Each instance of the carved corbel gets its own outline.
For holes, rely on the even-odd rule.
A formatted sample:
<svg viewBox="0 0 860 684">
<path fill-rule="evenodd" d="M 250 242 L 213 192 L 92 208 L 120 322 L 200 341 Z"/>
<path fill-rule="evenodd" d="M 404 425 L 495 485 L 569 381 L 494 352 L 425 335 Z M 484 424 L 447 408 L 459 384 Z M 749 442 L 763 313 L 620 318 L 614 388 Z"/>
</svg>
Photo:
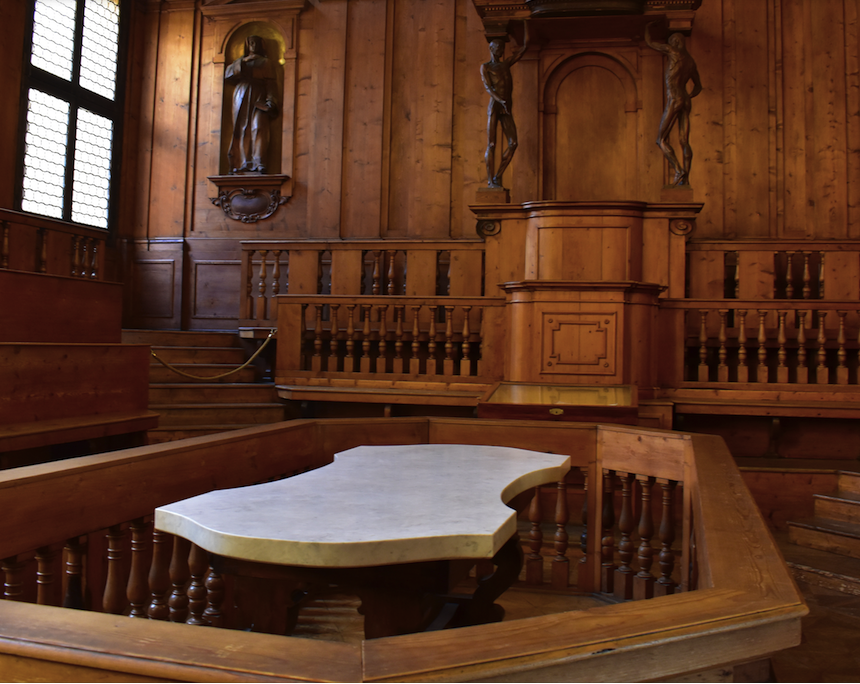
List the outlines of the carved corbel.
<svg viewBox="0 0 860 684">
<path fill-rule="evenodd" d="M 210 176 L 209 180 L 218 186 L 218 196 L 210 199 L 213 204 L 220 207 L 228 218 L 245 223 L 253 223 L 271 217 L 280 206 L 288 201 L 290 195 L 282 195 L 281 188 L 290 177 L 282 174 L 265 174 L 255 175 L 232 174 L 219 176 Z"/>
</svg>

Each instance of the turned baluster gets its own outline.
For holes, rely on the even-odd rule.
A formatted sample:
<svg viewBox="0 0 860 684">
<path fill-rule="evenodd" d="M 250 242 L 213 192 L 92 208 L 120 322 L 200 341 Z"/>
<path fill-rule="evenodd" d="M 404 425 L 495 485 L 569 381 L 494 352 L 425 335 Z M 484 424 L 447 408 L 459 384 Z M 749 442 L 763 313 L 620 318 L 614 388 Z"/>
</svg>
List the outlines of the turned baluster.
<svg viewBox="0 0 860 684">
<path fill-rule="evenodd" d="M 747 340 L 745 324 L 745 320 L 747 313 L 746 309 L 737 311 L 738 319 L 738 371 L 738 383 L 744 383 L 748 382 L 749 376 L 749 369 L 747 365 L 747 355 L 746 344 Z"/>
<path fill-rule="evenodd" d="M 484 332 L 484 309 L 479 308 L 478 311 L 479 321 L 477 359 L 477 366 L 476 375 L 480 377 L 484 374 L 483 346 Z"/>
<path fill-rule="evenodd" d="M 339 304 L 330 304 L 330 322 L 329 331 L 330 335 L 329 342 L 329 360 L 327 364 L 327 370 L 332 371 L 338 371 L 340 366 L 339 359 L 338 341 L 339 339 L 339 325 L 338 316 Z"/>
<path fill-rule="evenodd" d="M 137 519 L 130 524 L 131 540 L 131 565 L 126 593 L 130 609 L 129 616 L 136 618 L 146 618 L 149 600 L 148 571 L 147 564 L 151 565 L 147 556 L 149 525 L 141 519 Z"/>
<path fill-rule="evenodd" d="M 93 279 L 98 279 L 99 275 L 98 254 L 98 241 L 93 238 L 93 243 L 91 253 L 91 268 L 90 277 Z"/>
<path fill-rule="evenodd" d="M 307 344 L 308 339 L 307 336 L 307 317 L 309 305 L 306 303 L 301 305 L 300 328 L 299 335 L 302 370 L 309 370 L 310 361 L 309 360 L 310 354 L 308 353 Z"/>
<path fill-rule="evenodd" d="M 796 311 L 798 329 L 797 332 L 797 342 L 798 346 L 797 359 L 796 382 L 799 384 L 808 384 L 808 368 L 806 364 L 807 354 L 805 345 L 806 341 L 805 328 L 806 330 L 806 311 Z"/>
<path fill-rule="evenodd" d="M 542 547 L 543 537 L 541 526 L 541 514 L 540 487 L 535 487 L 532 499 L 529 507 L 528 518 L 530 522 L 529 540 L 528 544 L 530 551 L 526 558 L 526 580 L 528 584 L 538 585 L 543 583 L 543 558 L 540 552 Z"/>
<path fill-rule="evenodd" d="M 734 286 L 733 289 L 734 298 L 739 300 L 740 292 L 740 265 L 739 252 L 734 250 L 734 258 L 733 281 Z"/>
<path fill-rule="evenodd" d="M 169 609 L 166 599 L 167 592 L 170 588 L 170 582 L 169 567 L 173 544 L 173 536 L 167 533 L 159 530 L 153 530 L 153 555 L 148 577 L 148 582 L 150 594 L 150 603 L 147 610 L 147 615 L 150 619 L 167 621 L 169 615 Z"/>
<path fill-rule="evenodd" d="M 273 265 L 272 288 L 272 298 L 280 293 L 280 283 L 281 273 L 280 258 L 281 250 L 275 250 L 273 253 Z"/>
<path fill-rule="evenodd" d="M 369 374 L 370 370 L 371 324 L 371 305 L 367 304 L 361 304 L 361 310 L 363 317 L 362 342 L 362 355 L 360 359 L 360 372 Z"/>
<path fill-rule="evenodd" d="M 122 578 L 122 568 L 123 544 L 126 535 L 118 524 L 110 527 L 106 536 L 107 542 L 107 576 L 103 598 L 103 611 L 107 613 L 122 614 L 126 606 L 125 583 Z"/>
<path fill-rule="evenodd" d="M 315 372 L 320 372 L 322 369 L 322 348 L 323 344 L 322 335 L 322 324 L 323 304 L 315 304 L 315 313 L 314 340 L 313 344 L 314 350 L 311 363 L 311 369 Z"/>
<path fill-rule="evenodd" d="M 826 253 L 822 251 L 819 253 L 820 257 L 818 273 L 818 299 L 825 299 L 825 259 Z"/>
<path fill-rule="evenodd" d="M 2 238 L 0 238 L 0 268 L 6 269 L 9 265 L 10 252 L 9 239 L 9 225 L 5 220 L 0 223 L 2 227 Z"/>
<path fill-rule="evenodd" d="M 64 549 L 65 559 L 66 590 L 62 607 L 76 609 L 85 609 L 82 571 L 85 546 L 79 538 L 68 539 Z"/>
<path fill-rule="evenodd" d="M 837 375 L 837 384 L 844 385 L 848 385 L 848 369 L 846 364 L 847 358 L 847 352 L 845 346 L 846 341 L 845 324 L 845 320 L 847 315 L 847 311 L 836 311 L 839 318 L 839 327 L 837 339 L 838 349 L 837 356 L 838 360 Z"/>
<path fill-rule="evenodd" d="M 54 568 L 54 562 L 57 555 L 56 551 L 48 547 L 42 547 L 37 550 L 36 556 L 37 567 L 36 574 L 37 596 L 37 604 L 44 605 L 57 605 L 56 588 Z"/>
<path fill-rule="evenodd" d="M 803 252 L 803 256 L 804 260 L 802 280 L 803 282 L 802 293 L 803 299 L 810 299 L 811 293 L 811 288 L 810 284 L 811 282 L 809 264 L 810 253 Z"/>
<path fill-rule="evenodd" d="M 432 375 L 437 373 L 437 361 L 436 357 L 437 343 L 436 344 L 437 328 L 436 323 L 438 306 L 430 306 L 430 328 L 428 336 L 428 355 L 426 369 L 426 374 Z"/>
<path fill-rule="evenodd" d="M 73 236 L 71 244 L 72 251 L 71 268 L 71 275 L 75 277 L 80 275 L 81 267 L 80 258 L 81 260 L 80 245 L 83 239 L 79 236 Z M 39 244 L 40 255 L 39 259 L 40 265 L 40 272 L 45 272 L 41 270 L 41 257 L 42 247 L 45 243 L 44 230 L 40 229 L 39 233 L 40 237 L 40 246 Z"/>
<path fill-rule="evenodd" d="M 395 358 L 394 367 L 396 371 L 406 372 L 407 362 L 403 357 L 405 305 L 395 305 Z M 412 358 L 409 363 L 417 365 L 418 360 L 417 355 L 418 333 L 418 311 L 420 307 L 413 306 Z"/>
<path fill-rule="evenodd" d="M 4 591 L 3 598 L 12 601 L 23 601 L 24 595 L 23 587 L 24 583 L 24 571 L 26 564 L 20 561 L 17 556 L 4 559 L 0 564 L 0 568 L 4 573 Z"/>
<path fill-rule="evenodd" d="M 786 254 L 787 261 L 786 274 L 786 299 L 792 299 L 794 294 L 793 275 L 793 261 L 794 251 L 787 251 Z"/>
<path fill-rule="evenodd" d="M 648 599 L 653 596 L 654 577 L 650 574 L 653 561 L 653 550 L 650 543 L 654 533 L 653 516 L 651 506 L 651 488 L 656 480 L 651 477 L 637 475 L 636 478 L 640 485 L 641 491 L 641 511 L 638 529 L 640 540 L 637 556 L 639 565 L 639 570 L 634 579 L 634 590 L 633 599 L 638 600 Z"/>
<path fill-rule="evenodd" d="M 225 593 L 225 584 L 223 578 L 210 567 L 206 576 L 205 587 L 207 594 L 207 603 L 203 614 L 204 623 L 217 627 L 223 626 L 223 621 L 222 606 Z"/>
<path fill-rule="evenodd" d="M 356 369 L 356 361 L 354 353 L 355 343 L 355 333 L 354 316 L 355 304 L 347 304 L 348 318 L 346 336 L 346 356 L 344 362 L 344 372 L 354 372 Z"/>
<path fill-rule="evenodd" d="M 768 383 L 767 352 L 766 345 L 767 339 L 765 321 L 767 314 L 767 310 L 758 310 L 759 321 L 758 330 L 758 340 L 759 346 L 758 350 L 757 383 Z"/>
<path fill-rule="evenodd" d="M 443 368 L 443 373 L 447 376 L 453 375 L 454 369 L 454 352 L 455 346 L 453 343 L 453 316 L 454 306 L 445 306 L 445 319 L 446 323 L 445 336 L 445 358 Z"/>
<path fill-rule="evenodd" d="M 190 574 L 190 583 L 187 590 L 188 604 L 188 617 L 185 624 L 196 625 L 208 625 L 203 615 L 207 604 L 207 592 L 205 581 L 209 566 L 208 553 L 197 545 L 192 543 L 188 563 Z"/>
<path fill-rule="evenodd" d="M 395 258 L 398 251 L 394 250 L 388 256 L 389 259 L 387 277 L 388 275 L 387 288 L 387 295 L 395 295 Z"/>
<path fill-rule="evenodd" d="M 674 568 L 675 557 L 672 548 L 675 538 L 674 501 L 674 492 L 677 482 L 669 480 L 658 480 L 662 490 L 662 515 L 659 533 L 661 544 L 661 550 L 659 556 L 659 563 L 661 570 L 661 576 L 655 584 L 654 592 L 656 596 L 673 594 L 676 584 L 672 579 Z"/>
<path fill-rule="evenodd" d="M 828 376 L 828 370 L 826 364 L 826 333 L 825 328 L 826 314 L 822 311 L 818 311 L 818 335 L 817 339 L 818 345 L 818 351 L 817 355 L 818 361 L 818 365 L 816 369 L 816 382 L 819 384 L 827 384 L 829 379 Z"/>
<path fill-rule="evenodd" d="M 635 479 L 635 475 L 631 473 L 618 473 L 622 488 L 622 504 L 618 524 L 620 535 L 618 548 L 619 558 L 621 563 L 615 572 L 614 585 L 614 593 L 617 598 L 628 601 L 633 595 L 633 578 L 635 573 L 631 565 L 635 549 L 631 536 L 635 525 L 632 502 L 633 483 Z"/>
<path fill-rule="evenodd" d="M 786 311 L 778 311 L 778 335 L 777 339 L 778 343 L 778 352 L 777 383 L 787 383 L 789 380 L 788 376 L 789 370 L 786 364 L 787 353 L 786 350 L 786 332 L 785 327 L 786 315 Z"/>
<path fill-rule="evenodd" d="M 557 490 L 555 516 L 556 531 L 554 537 L 554 544 L 555 554 L 552 565 L 551 585 L 553 589 L 566 589 L 569 585 L 569 560 L 566 556 L 569 544 L 569 536 L 566 528 L 569 520 L 569 514 L 567 502 L 567 486 L 565 480 L 557 482 Z"/>
<path fill-rule="evenodd" d="M 172 588 L 171 594 L 168 600 L 170 622 L 185 622 L 188 614 L 188 597 L 186 591 L 186 585 L 190 576 L 189 565 L 190 542 L 184 538 L 176 536 L 174 542 L 173 551 L 169 568 L 169 575 Z"/>
<path fill-rule="evenodd" d="M 372 286 L 371 291 L 373 296 L 377 296 L 380 294 L 381 284 L 381 278 L 380 259 L 385 257 L 383 251 L 378 252 L 374 253 L 374 262 L 372 276 Z"/>
<path fill-rule="evenodd" d="M 255 318 L 259 321 L 263 321 L 267 318 L 266 314 L 267 268 L 267 262 L 266 260 L 267 250 L 260 250 L 260 254 L 261 258 L 258 279 L 258 296 L 256 302 Z"/>
<path fill-rule="evenodd" d="M 615 523 L 614 500 L 614 489 L 615 473 L 611 470 L 604 470 L 603 491 L 601 551 L 601 591 L 605 593 L 613 593 L 614 585 L 614 576 L 616 567 L 614 562 L 615 544 L 614 529 Z"/>
<path fill-rule="evenodd" d="M 419 306 L 412 306 L 412 355 L 409 359 L 409 372 L 417 376 L 422 358 L 418 355 L 421 349 L 420 336 L 418 329 L 418 313 L 422 308 Z M 430 368 L 430 361 L 428 358 L 427 363 L 428 373 Z M 402 371 L 406 372 L 405 363 Z"/>
<path fill-rule="evenodd" d="M 578 566 L 577 582 L 578 588 L 582 591 L 592 591 L 591 572 L 591 566 L 588 561 L 588 473 L 587 468 L 580 468 L 583 475 L 583 501 L 581 513 L 580 551 L 581 555 Z"/>
<path fill-rule="evenodd" d="M 719 309 L 720 322 L 719 339 L 718 362 L 718 382 L 728 382 L 728 373 L 726 341 L 727 341 L 727 319 L 728 309 Z"/>
<path fill-rule="evenodd" d="M 387 355 L 387 313 L 388 305 L 380 305 L 377 307 L 379 322 L 379 331 L 378 358 L 376 368 L 376 373 L 384 373 L 388 372 Z"/>
<path fill-rule="evenodd" d="M 700 318 L 700 328 L 699 339 L 700 343 L 699 354 L 698 377 L 698 382 L 707 382 L 709 379 L 709 375 L 707 363 L 707 343 L 708 339 L 707 326 L 707 322 L 708 310 L 699 310 Z"/>
<path fill-rule="evenodd" d="M 469 323 L 469 316 L 472 306 L 462 306 L 464 318 L 462 333 L 461 355 L 459 375 L 463 376 L 467 376 L 471 375 L 470 342 L 471 333 Z"/>
<path fill-rule="evenodd" d="M 249 319 L 253 317 L 254 308 L 253 285 L 253 257 L 257 250 L 248 250 L 246 253 L 246 263 L 245 272 L 246 276 L 245 289 L 245 296 L 244 313 L 243 317 Z"/>
</svg>

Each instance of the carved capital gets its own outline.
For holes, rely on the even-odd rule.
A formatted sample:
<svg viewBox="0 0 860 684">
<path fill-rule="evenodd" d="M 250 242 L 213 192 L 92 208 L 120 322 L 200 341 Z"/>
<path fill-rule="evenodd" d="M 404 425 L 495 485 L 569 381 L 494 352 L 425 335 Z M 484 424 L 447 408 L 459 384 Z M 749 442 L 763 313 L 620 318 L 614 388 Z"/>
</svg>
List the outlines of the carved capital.
<svg viewBox="0 0 860 684">
<path fill-rule="evenodd" d="M 674 235 L 682 236 L 686 236 L 691 234 L 695 228 L 695 221 L 684 219 L 675 219 L 670 221 L 669 228 Z"/>
<path fill-rule="evenodd" d="M 499 234 L 501 230 L 501 224 L 499 221 L 487 220 L 477 220 L 476 230 L 477 234 L 484 239 L 490 236 L 494 236 Z"/>
</svg>

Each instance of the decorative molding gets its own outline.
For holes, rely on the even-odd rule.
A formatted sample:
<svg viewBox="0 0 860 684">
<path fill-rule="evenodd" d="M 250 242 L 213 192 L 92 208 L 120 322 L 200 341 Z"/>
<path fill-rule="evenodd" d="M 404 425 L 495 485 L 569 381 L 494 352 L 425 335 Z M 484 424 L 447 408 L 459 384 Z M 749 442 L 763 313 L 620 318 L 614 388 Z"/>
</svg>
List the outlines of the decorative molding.
<svg viewBox="0 0 860 684">
<path fill-rule="evenodd" d="M 216 206 L 219 206 L 227 217 L 245 223 L 254 223 L 268 218 L 274 214 L 280 206 L 288 202 L 289 196 L 281 194 L 281 188 L 290 177 L 282 174 L 233 174 L 229 175 L 211 176 L 207 178 L 218 187 L 218 196 L 209 200 Z"/>
</svg>

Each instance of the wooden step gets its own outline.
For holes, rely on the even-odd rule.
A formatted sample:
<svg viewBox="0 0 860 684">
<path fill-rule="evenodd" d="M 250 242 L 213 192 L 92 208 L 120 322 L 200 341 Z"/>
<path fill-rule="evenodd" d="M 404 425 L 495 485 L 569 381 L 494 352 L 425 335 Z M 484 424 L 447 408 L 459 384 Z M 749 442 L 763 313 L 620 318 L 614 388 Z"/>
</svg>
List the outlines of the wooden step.
<svg viewBox="0 0 860 684">
<path fill-rule="evenodd" d="M 246 359 L 244 349 L 233 347 L 190 347 L 152 346 L 152 352 L 161 360 L 171 364 L 182 363 L 212 363 L 242 365 Z"/>
<path fill-rule="evenodd" d="M 813 494 L 815 513 L 816 517 L 832 519 L 838 521 L 860 524 L 860 494 L 840 491 L 832 494 Z"/>
<path fill-rule="evenodd" d="M 860 560 L 812 548 L 788 543 L 788 532 L 776 531 L 774 535 L 785 560 L 796 580 L 842 593 L 860 595 Z"/>
<path fill-rule="evenodd" d="M 214 403 L 279 403 L 277 390 L 273 384 L 253 383 L 200 383 L 178 382 L 176 383 L 150 384 L 149 392 L 149 403 L 159 405 Z"/>
<path fill-rule="evenodd" d="M 790 541 L 795 544 L 854 558 L 860 558 L 860 525 L 817 517 L 813 517 L 804 520 L 788 522 Z"/>
<path fill-rule="evenodd" d="M 122 342 L 128 344 L 148 344 L 152 346 L 185 346 L 196 347 L 205 346 L 226 347 L 230 346 L 237 347 L 241 346 L 241 341 L 236 332 L 199 331 L 138 330 L 127 329 L 122 331 Z"/>
<path fill-rule="evenodd" d="M 239 404 L 212 404 L 150 405 L 150 409 L 160 414 L 159 426 L 164 427 L 182 425 L 186 426 L 201 425 L 262 424 L 284 421 L 285 409 L 284 404 L 268 403 L 241 403 Z"/>
<path fill-rule="evenodd" d="M 838 475 L 838 488 L 840 492 L 843 492 L 860 495 L 860 473 L 844 471 L 840 471 Z"/>
<path fill-rule="evenodd" d="M 149 375 L 150 383 L 235 383 L 252 383 L 256 376 L 257 371 L 252 365 L 224 377 L 216 377 L 236 368 L 235 364 L 171 364 L 178 369 L 195 377 L 182 375 L 156 362 L 151 365 Z"/>
</svg>

